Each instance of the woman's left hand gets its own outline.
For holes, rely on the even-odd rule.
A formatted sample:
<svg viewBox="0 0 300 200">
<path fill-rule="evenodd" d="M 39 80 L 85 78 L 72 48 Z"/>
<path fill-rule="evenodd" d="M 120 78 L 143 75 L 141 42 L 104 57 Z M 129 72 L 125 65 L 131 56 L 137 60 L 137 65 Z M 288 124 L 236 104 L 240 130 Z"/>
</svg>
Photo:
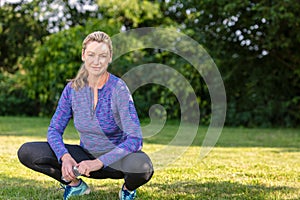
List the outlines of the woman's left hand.
<svg viewBox="0 0 300 200">
<path fill-rule="evenodd" d="M 88 177 L 90 176 L 90 172 L 96 171 L 101 169 L 103 166 L 103 162 L 98 159 L 94 159 L 96 160 L 85 160 L 81 162 L 76 166 L 78 169 L 79 173 Z"/>
</svg>

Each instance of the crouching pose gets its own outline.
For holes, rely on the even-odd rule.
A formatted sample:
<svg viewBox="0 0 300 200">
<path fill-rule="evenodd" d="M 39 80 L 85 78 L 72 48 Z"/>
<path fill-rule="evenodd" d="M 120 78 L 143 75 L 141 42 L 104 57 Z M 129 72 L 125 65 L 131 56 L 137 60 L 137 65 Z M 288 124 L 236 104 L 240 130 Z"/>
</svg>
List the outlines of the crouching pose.
<svg viewBox="0 0 300 200">
<path fill-rule="evenodd" d="M 139 121 L 130 92 L 127 87 L 124 81 L 107 71 L 108 65 L 112 59 L 112 43 L 110 38 L 106 33 L 98 31 L 90 34 L 84 39 L 81 53 L 83 64 L 79 70 L 77 76 L 66 85 L 61 95 L 58 105 L 49 125 L 47 137 L 47 142 L 31 142 L 23 144 L 18 151 L 18 156 L 21 163 L 34 170 L 50 176 L 65 185 L 64 199 L 77 195 L 89 194 L 90 190 L 87 184 L 81 179 L 77 177 L 78 173 L 86 177 L 97 179 L 104 179 L 108 178 L 117 179 L 124 179 L 124 183 L 120 189 L 119 196 L 120 200 L 130 200 L 135 198 L 136 194 L 136 189 L 149 181 L 153 174 L 153 166 L 150 159 L 142 150 L 142 135 Z M 73 117 L 75 127 L 80 134 L 80 145 L 75 145 L 65 144 L 63 140 L 63 134 L 69 120 Z"/>
</svg>

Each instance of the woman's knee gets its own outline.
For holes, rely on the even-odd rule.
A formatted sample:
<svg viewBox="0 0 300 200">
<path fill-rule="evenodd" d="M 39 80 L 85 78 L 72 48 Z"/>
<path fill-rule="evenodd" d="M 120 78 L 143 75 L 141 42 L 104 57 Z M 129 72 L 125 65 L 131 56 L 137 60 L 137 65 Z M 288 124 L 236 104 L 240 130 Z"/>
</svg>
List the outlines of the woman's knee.
<svg viewBox="0 0 300 200">
<path fill-rule="evenodd" d="M 18 157 L 20 162 L 26 166 L 30 166 L 34 164 L 33 162 L 40 157 L 43 157 L 45 153 L 49 155 L 48 151 L 51 151 L 49 146 L 47 142 L 27 142 L 29 143 L 24 143 L 19 149 L 17 153 Z"/>
<path fill-rule="evenodd" d="M 137 188 L 146 183 L 152 178 L 154 171 L 152 163 L 150 159 L 145 153 L 141 152 L 137 153 L 135 153 L 127 157 L 125 163 L 124 161 L 123 166 L 125 169 L 125 182 L 126 186 L 129 190 L 133 190 Z"/>
<path fill-rule="evenodd" d="M 154 171 L 152 162 L 151 161 L 149 157 L 143 152 L 136 152 L 138 153 L 134 153 L 126 157 L 126 158 L 123 163 L 123 170 L 124 170 L 130 173 L 148 174 L 151 177 Z"/>
<path fill-rule="evenodd" d="M 22 164 L 27 165 L 30 163 L 32 151 L 32 144 L 31 142 L 29 143 L 24 143 L 19 149 L 17 153 L 19 160 Z"/>
</svg>

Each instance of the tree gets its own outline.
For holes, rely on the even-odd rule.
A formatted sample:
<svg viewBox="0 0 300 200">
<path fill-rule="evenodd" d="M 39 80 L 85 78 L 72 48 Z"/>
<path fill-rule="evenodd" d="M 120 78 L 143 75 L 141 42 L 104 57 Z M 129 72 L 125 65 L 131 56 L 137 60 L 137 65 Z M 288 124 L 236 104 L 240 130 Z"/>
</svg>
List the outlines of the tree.
<svg viewBox="0 0 300 200">
<path fill-rule="evenodd" d="M 99 9 L 103 18 L 113 19 L 118 21 L 122 23 L 125 28 L 134 28 L 146 26 L 152 26 L 155 24 L 161 24 L 163 17 L 158 3 L 149 1 L 129 0 L 120 1 L 116 0 L 98 0 Z"/>
<path fill-rule="evenodd" d="M 0 7 L 0 18 L 2 19 L 0 23 L 0 69 L 13 73 L 17 71 L 18 67 L 16 64 L 19 57 L 23 57 L 31 54 L 34 48 L 35 42 L 42 42 L 42 38 L 54 32 L 57 32 L 78 25 L 84 25 L 89 17 L 97 17 L 97 12 L 98 8 L 96 3 L 92 0 L 88 1 L 79 1 L 73 2 L 66 0 L 58 0 L 54 1 L 46 0 L 40 1 L 35 0 L 31 1 L 21 1 L 17 3 L 6 3 Z"/>
<path fill-rule="evenodd" d="M 164 13 L 182 25 L 182 30 L 197 40 L 206 47 L 216 62 L 224 78 L 228 99 L 228 112 L 227 123 L 231 125 L 240 125 L 251 126 L 260 125 L 265 126 L 280 125 L 289 126 L 296 125 L 300 119 L 300 115 L 294 110 L 299 110 L 300 105 L 299 94 L 299 85 L 300 78 L 299 73 L 300 67 L 299 52 L 298 47 L 300 43 L 299 30 L 300 19 L 296 16 L 299 16 L 300 8 L 299 2 L 295 0 L 279 1 L 272 1 L 264 0 L 260 1 L 252 0 L 241 0 L 229 1 L 209 0 L 198 2 L 191 0 L 186 1 L 172 0 L 166 4 Z"/>
<path fill-rule="evenodd" d="M 34 43 L 41 40 L 41 38 L 48 34 L 46 28 L 47 24 L 36 20 L 33 12 L 29 9 L 23 7 L 22 3 L 15 4 L 6 4 L 0 7 L 0 18 L 2 19 L 0 23 L 0 69 L 13 73 L 18 70 L 17 61 L 20 56 L 25 56 L 30 55 L 34 48 Z"/>
<path fill-rule="evenodd" d="M 300 62 L 298 46 L 300 42 L 299 25 L 300 4 L 295 0 L 276 1 L 262 0 L 236 0 L 232 1 L 220 0 L 210 0 L 198 1 L 192 0 L 124 1 L 112 0 L 108 1 L 98 0 L 96 5 L 94 1 L 78 1 L 76 5 L 70 1 L 51 1 L 47 0 L 35 1 L 28 3 L 2 6 L 0 15 L 5 19 L 0 23 L 1 41 L 0 68 L 13 72 L 19 71 L 16 75 L 19 81 L 13 83 L 19 86 L 23 84 L 30 98 L 34 100 L 39 109 L 38 113 L 47 114 L 51 113 L 62 89 L 66 79 L 74 76 L 81 61 L 77 54 L 80 44 L 74 45 L 74 43 L 80 42 L 89 31 L 103 29 L 112 34 L 124 30 L 141 27 L 175 27 L 199 42 L 203 45 L 213 58 L 219 68 L 225 83 L 228 101 L 227 125 L 243 126 L 294 126 L 300 123 Z M 205 113 L 205 122 L 209 121 L 210 106 L 209 92 L 200 74 L 193 70 L 190 64 L 178 56 L 160 49 L 143 49 L 138 51 L 128 53 L 112 63 L 112 72 L 121 76 L 133 67 L 144 63 L 159 63 L 173 67 L 189 80 L 197 94 L 201 109 L 201 114 Z M 152 103 L 160 103 L 170 110 L 173 118 L 179 117 L 180 112 L 176 100 L 168 90 L 159 86 L 151 86 L 147 85 L 134 93 L 135 97 L 140 103 L 136 102 L 140 113 L 145 114 Z M 92 6 L 94 9 L 85 9 L 86 5 Z M 160 39 L 168 39 L 166 35 L 161 35 Z M 8 80 L 7 77 L 2 76 L 0 80 Z M 25 14 L 25 18 L 20 18 L 21 14 Z M 171 80 L 172 85 L 179 84 Z M 60 7 L 65 7 L 62 13 Z M 53 20 L 56 15 L 58 19 Z"/>
<path fill-rule="evenodd" d="M 66 29 L 75 26 L 79 24 L 84 25 L 88 17 L 97 15 L 97 5 L 92 1 L 77 1 L 73 3 L 70 1 L 52 1 L 48 0 L 38 1 L 37 0 L 29 1 L 26 0 L 13 3 L 6 3 L 0 6 L 0 16 L 1 20 L 0 25 L 0 88 L 0 104 L 4 105 L 0 111 L 0 115 L 37 115 L 43 112 L 40 109 L 42 105 L 45 105 L 45 94 L 37 94 L 31 90 L 37 89 L 39 83 L 34 80 L 40 81 L 38 78 L 34 77 L 29 81 L 31 73 L 26 74 L 27 71 L 34 70 L 31 61 L 38 57 L 35 54 L 37 49 L 44 45 L 45 37 L 51 33 Z M 24 61 L 28 63 L 27 69 L 22 68 Z M 49 113 L 49 109 L 45 108 L 44 111 Z M 31 82 L 33 87 L 29 88 Z M 39 89 L 35 92 L 41 92 Z M 24 81 L 25 77 L 28 82 Z M 23 105 L 27 105 L 25 109 Z M 41 69 L 41 66 L 37 66 Z"/>
</svg>

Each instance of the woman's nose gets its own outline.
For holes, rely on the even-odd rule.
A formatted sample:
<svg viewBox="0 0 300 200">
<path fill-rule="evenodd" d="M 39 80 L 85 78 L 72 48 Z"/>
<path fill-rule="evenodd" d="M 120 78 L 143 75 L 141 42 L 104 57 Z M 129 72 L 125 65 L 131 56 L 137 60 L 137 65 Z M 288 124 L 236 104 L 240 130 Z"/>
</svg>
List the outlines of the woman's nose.
<svg viewBox="0 0 300 200">
<path fill-rule="evenodd" d="M 93 60 L 93 64 L 99 64 L 101 62 L 101 58 L 96 56 L 95 56 Z"/>
</svg>

